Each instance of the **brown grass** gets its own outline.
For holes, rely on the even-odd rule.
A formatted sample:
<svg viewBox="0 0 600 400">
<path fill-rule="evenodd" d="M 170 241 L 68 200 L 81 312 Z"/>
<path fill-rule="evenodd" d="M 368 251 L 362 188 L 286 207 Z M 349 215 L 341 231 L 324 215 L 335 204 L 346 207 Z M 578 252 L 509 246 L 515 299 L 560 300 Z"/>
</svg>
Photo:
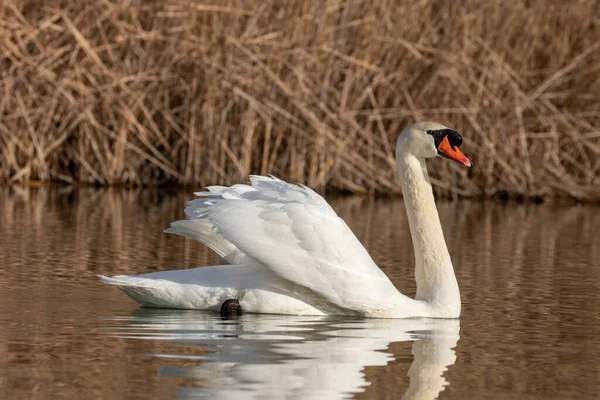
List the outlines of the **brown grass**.
<svg viewBox="0 0 600 400">
<path fill-rule="evenodd" d="M 600 199 L 600 6 L 598 1 L 458 2 L 417 1 L 401 2 L 334 1 L 330 2 L 194 1 L 4 1 L 0 7 L 0 181 L 56 180 L 70 182 L 147 185 L 174 183 L 186 185 L 229 184 L 245 180 L 248 173 L 270 173 L 315 187 L 358 192 L 399 193 L 393 158 L 394 139 L 405 126 L 416 120 L 433 119 L 463 132 L 465 153 L 475 162 L 471 173 L 442 159 L 429 164 L 439 194 L 477 196 L 506 195 Z"/>
</svg>

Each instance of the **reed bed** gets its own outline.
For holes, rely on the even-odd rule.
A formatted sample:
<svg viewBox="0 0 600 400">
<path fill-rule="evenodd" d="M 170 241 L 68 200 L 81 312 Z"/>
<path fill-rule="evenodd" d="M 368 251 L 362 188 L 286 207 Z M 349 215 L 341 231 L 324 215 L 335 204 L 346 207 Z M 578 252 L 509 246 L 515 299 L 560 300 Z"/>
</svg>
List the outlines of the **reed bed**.
<svg viewBox="0 0 600 400">
<path fill-rule="evenodd" d="M 469 171 L 442 159 L 428 163 L 433 182 L 439 195 L 485 197 L 502 195 L 541 198 L 570 197 L 583 200 L 600 200 L 600 2 L 590 0 L 509 2 L 468 0 L 463 2 L 411 1 L 348 1 L 314 2 L 307 0 L 280 2 L 246 1 L 4 1 L 0 6 L 0 181 L 13 183 L 37 180 L 106 185 L 155 185 L 172 183 L 182 185 L 230 184 L 246 180 L 249 173 L 272 174 L 317 188 L 360 193 L 399 193 L 394 161 L 395 136 L 414 120 L 435 119 L 464 133 L 464 150 L 476 167 Z"/>
</svg>

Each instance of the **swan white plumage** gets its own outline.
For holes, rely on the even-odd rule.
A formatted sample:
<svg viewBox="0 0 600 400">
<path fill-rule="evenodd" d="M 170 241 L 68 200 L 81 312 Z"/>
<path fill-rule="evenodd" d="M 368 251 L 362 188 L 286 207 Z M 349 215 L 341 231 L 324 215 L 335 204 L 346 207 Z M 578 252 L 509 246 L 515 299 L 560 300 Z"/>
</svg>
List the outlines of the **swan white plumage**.
<svg viewBox="0 0 600 400">
<path fill-rule="evenodd" d="M 461 312 L 460 293 L 438 215 L 424 159 L 440 156 L 452 159 L 470 167 L 472 163 L 458 150 L 463 138 L 456 132 L 438 123 L 422 122 L 408 126 L 397 139 L 396 161 L 415 252 L 415 277 L 418 289 L 414 300 L 398 291 L 387 277 L 376 265 L 350 229 L 321 196 L 307 187 L 288 183 L 273 177 L 250 176 L 251 185 L 216 186 L 208 187 L 208 191 L 195 193 L 200 198 L 190 201 L 185 211 L 188 219 L 174 222 L 166 232 L 189 237 L 205 244 L 231 265 L 159 272 L 137 276 L 99 277 L 106 283 L 115 285 L 143 306 L 173 308 L 218 310 L 226 299 L 237 299 L 245 312 L 260 313 L 319 315 L 356 315 L 375 318 L 404 318 L 413 317 L 458 318 Z"/>
</svg>

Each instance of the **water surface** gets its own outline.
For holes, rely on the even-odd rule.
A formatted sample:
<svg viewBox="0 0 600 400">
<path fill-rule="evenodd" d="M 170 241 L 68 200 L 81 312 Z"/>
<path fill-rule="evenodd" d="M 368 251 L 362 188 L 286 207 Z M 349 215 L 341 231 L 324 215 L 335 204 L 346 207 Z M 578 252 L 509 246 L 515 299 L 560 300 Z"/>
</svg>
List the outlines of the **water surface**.
<svg viewBox="0 0 600 400">
<path fill-rule="evenodd" d="M 225 321 L 210 312 L 141 309 L 117 289 L 99 284 L 95 274 L 134 274 L 215 264 L 219 261 L 198 242 L 161 233 L 171 221 L 182 218 L 187 192 L 155 190 L 128 191 L 96 189 L 0 187 L 0 393 L 3 398 L 57 399 L 64 398 L 144 399 L 155 398 L 309 398 L 430 399 L 498 398 L 533 399 L 596 398 L 600 397 L 600 246 L 598 242 L 600 208 L 592 206 L 509 205 L 461 201 L 439 203 L 440 213 L 462 294 L 463 314 L 461 320 L 371 320 L 307 317 L 245 315 L 235 321 Z M 394 283 L 403 293 L 414 295 L 412 244 L 401 199 L 335 198 L 330 201 Z"/>
</svg>

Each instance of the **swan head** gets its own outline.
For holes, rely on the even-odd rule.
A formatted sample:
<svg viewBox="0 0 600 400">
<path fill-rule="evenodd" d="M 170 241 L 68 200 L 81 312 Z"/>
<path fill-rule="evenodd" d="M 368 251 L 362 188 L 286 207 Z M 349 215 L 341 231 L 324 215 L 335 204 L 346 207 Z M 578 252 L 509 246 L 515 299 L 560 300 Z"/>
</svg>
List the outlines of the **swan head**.
<svg viewBox="0 0 600 400">
<path fill-rule="evenodd" d="M 472 162 L 458 149 L 462 143 L 462 136 L 456 131 L 438 123 L 432 122 L 418 122 L 408 127 L 400 134 L 397 144 L 397 152 L 407 152 L 422 158 L 431 158 L 439 156 L 456 161 L 468 167 L 472 167 Z"/>
</svg>

